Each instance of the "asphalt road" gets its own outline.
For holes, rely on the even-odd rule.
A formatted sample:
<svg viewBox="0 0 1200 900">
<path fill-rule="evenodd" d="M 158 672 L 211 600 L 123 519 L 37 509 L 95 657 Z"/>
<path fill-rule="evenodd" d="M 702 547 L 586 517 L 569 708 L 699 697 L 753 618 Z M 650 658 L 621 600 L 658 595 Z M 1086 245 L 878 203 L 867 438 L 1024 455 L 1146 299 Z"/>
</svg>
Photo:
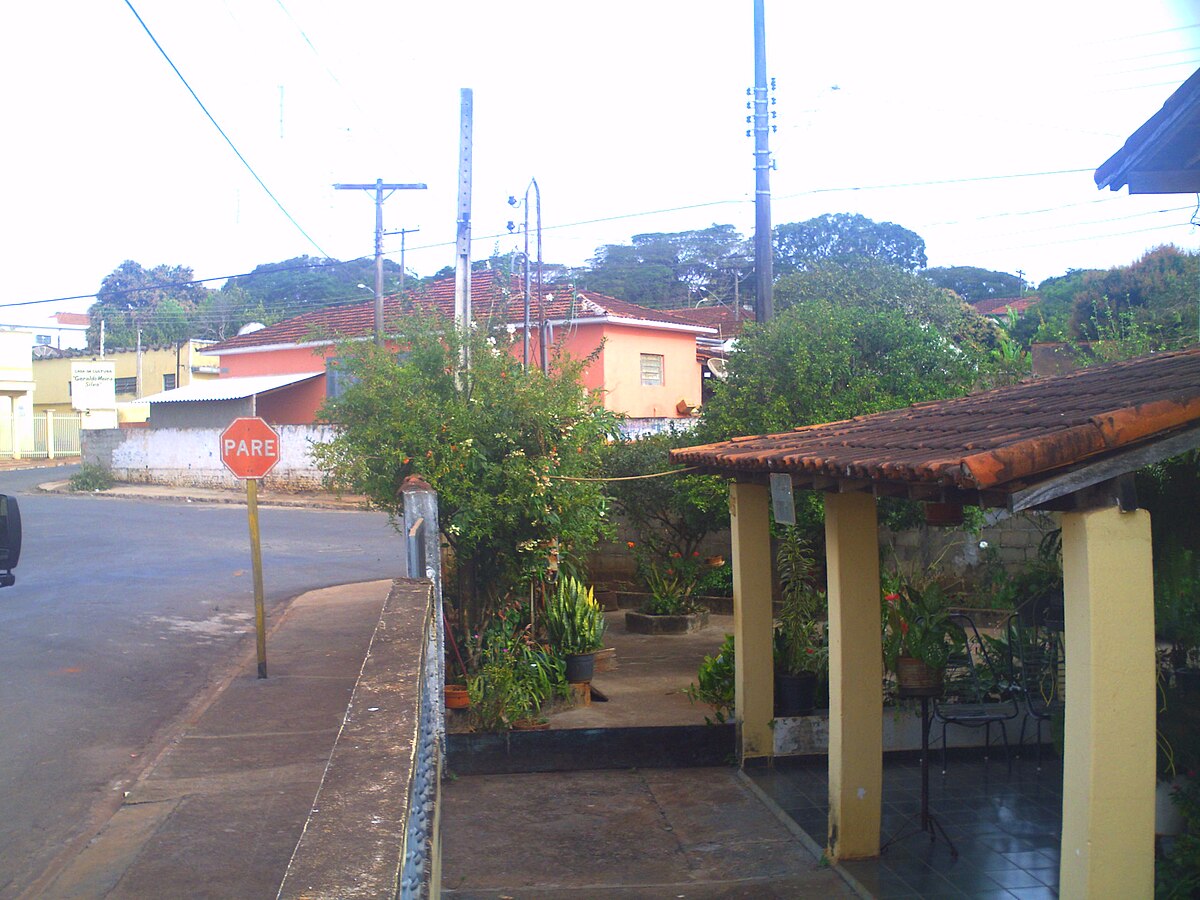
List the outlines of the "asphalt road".
<svg viewBox="0 0 1200 900">
<path fill-rule="evenodd" d="M 65 847 L 105 819 L 154 749 L 179 725 L 190 704 L 233 666 L 254 640 L 253 585 L 245 507 L 28 493 L 37 483 L 69 477 L 71 469 L 0 471 L 0 492 L 18 496 L 25 533 L 15 586 L 0 590 L 0 897 L 16 897 Z M 269 624 L 292 597 L 317 587 L 403 576 L 403 545 L 383 513 L 260 507 L 264 578 Z"/>
</svg>

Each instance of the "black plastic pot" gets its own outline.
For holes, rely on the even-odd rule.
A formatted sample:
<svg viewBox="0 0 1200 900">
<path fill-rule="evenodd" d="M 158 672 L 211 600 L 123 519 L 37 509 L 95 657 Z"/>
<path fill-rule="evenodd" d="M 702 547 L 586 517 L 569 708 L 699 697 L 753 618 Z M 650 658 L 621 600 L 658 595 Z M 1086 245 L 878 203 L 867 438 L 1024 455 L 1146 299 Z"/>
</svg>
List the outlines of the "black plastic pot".
<svg viewBox="0 0 1200 900">
<path fill-rule="evenodd" d="M 790 717 L 810 715 L 815 707 L 815 693 L 817 682 L 816 674 L 812 672 L 803 672 L 796 674 L 777 673 L 775 677 L 775 714 L 780 717 Z"/>
<path fill-rule="evenodd" d="M 569 683 L 585 683 L 593 680 L 595 660 L 595 652 L 583 654 L 569 654 L 565 656 L 566 672 L 566 678 Z"/>
</svg>

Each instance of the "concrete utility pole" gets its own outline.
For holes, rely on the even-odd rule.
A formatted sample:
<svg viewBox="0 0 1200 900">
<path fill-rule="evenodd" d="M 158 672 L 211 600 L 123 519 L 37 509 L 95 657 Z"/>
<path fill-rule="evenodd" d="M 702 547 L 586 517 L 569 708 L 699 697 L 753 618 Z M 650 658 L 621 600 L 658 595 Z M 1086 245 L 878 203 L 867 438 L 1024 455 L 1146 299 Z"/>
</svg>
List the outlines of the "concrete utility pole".
<svg viewBox="0 0 1200 900">
<path fill-rule="evenodd" d="M 403 293 L 405 286 L 405 277 L 406 279 L 405 264 L 406 234 L 415 233 L 420 232 L 420 228 L 410 229 L 401 228 L 400 230 L 393 232 L 387 232 L 388 235 L 400 235 L 401 239 L 400 266 L 401 270 L 399 284 L 399 292 Z"/>
<path fill-rule="evenodd" d="M 768 322 L 773 316 L 773 272 L 769 174 L 771 163 L 768 138 L 769 134 L 766 64 L 764 0 L 754 0 L 754 63 L 755 77 L 753 93 L 753 125 L 755 145 L 755 199 L 756 221 L 755 247 L 756 285 L 756 316 L 759 323 Z"/>
<path fill-rule="evenodd" d="M 337 190 L 362 190 L 375 192 L 376 217 L 375 232 L 375 274 L 374 297 L 374 319 L 375 341 L 378 346 L 383 344 L 383 296 L 382 251 L 383 226 L 382 207 L 384 200 L 397 190 L 423 190 L 428 188 L 425 183 L 403 184 L 385 184 L 378 178 L 374 184 L 336 184 L 332 186 Z M 385 189 L 389 193 L 384 195 Z"/>
<path fill-rule="evenodd" d="M 458 207 L 456 249 L 455 320 L 461 336 L 462 346 L 460 365 L 464 371 L 469 368 L 468 336 L 471 325 L 471 220 L 472 174 L 473 106 L 473 90 L 464 87 L 460 93 L 460 155 L 458 177 Z"/>
</svg>

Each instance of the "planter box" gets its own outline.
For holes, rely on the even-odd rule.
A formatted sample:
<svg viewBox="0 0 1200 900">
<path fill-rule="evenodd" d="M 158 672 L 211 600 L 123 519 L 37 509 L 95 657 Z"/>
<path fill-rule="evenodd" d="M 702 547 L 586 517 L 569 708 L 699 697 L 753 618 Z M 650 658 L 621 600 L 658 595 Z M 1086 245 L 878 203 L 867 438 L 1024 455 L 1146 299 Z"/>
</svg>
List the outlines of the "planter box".
<svg viewBox="0 0 1200 900">
<path fill-rule="evenodd" d="M 650 615 L 630 610 L 626 612 L 626 629 L 629 633 L 653 635 L 689 634 L 700 630 L 708 624 L 709 616 L 707 611 L 683 615 Z"/>
<path fill-rule="evenodd" d="M 617 609 L 629 609 L 638 610 L 649 600 L 650 594 L 645 592 L 629 591 L 613 591 Z M 733 615 L 733 598 L 701 595 L 694 598 L 697 603 L 707 608 L 710 613 L 722 615 Z"/>
</svg>

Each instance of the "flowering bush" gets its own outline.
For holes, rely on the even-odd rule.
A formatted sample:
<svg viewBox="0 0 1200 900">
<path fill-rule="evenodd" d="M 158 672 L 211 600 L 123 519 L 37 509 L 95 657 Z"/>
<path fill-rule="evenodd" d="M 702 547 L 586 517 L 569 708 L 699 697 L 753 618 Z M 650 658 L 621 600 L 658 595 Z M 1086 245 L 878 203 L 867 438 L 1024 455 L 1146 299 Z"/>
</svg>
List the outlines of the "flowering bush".
<svg viewBox="0 0 1200 900">
<path fill-rule="evenodd" d="M 897 589 L 884 595 L 882 606 L 883 645 L 885 666 L 895 673 L 897 658 L 910 657 L 923 661 L 933 669 L 944 669 L 954 642 L 965 639 L 960 628 L 950 620 L 948 599 L 942 589 L 932 583 L 921 589 L 903 581 Z"/>
<path fill-rule="evenodd" d="M 692 556 L 686 557 L 678 551 L 672 551 L 667 562 L 664 566 L 639 556 L 639 573 L 650 595 L 641 607 L 641 612 L 653 615 L 676 615 L 696 612 L 704 608 L 693 599 L 703 571 L 698 552 L 693 552 Z M 630 548 L 636 550 L 636 545 L 629 541 Z"/>
</svg>

